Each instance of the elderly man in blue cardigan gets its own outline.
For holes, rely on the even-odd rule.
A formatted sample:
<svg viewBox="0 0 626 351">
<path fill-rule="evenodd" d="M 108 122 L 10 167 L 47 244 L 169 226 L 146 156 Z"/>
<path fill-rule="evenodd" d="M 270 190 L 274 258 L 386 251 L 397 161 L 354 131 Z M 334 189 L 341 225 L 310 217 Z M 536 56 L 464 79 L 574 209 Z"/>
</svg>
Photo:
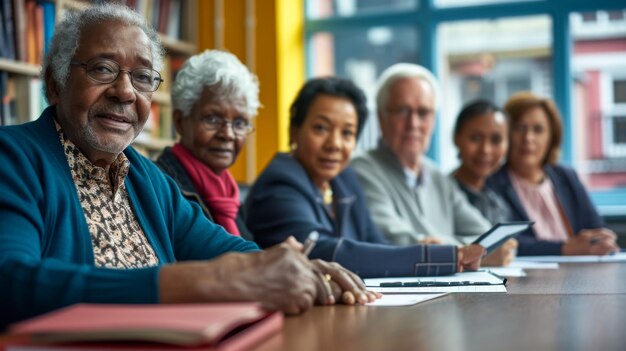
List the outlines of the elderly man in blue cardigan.
<svg viewBox="0 0 626 351">
<path fill-rule="evenodd" d="M 46 96 L 50 104 L 38 120 L 23 125 L 0 128 L 0 281 L 0 329 L 9 323 L 75 303 L 163 303 L 229 301 L 259 301 L 267 308 L 296 314 L 306 310 L 314 303 L 329 304 L 338 299 L 332 293 L 350 291 L 358 302 L 366 302 L 375 298 L 355 275 L 339 266 L 319 261 L 310 261 L 300 252 L 301 246 L 294 239 L 263 252 L 253 243 L 231 235 L 204 217 L 200 208 L 184 199 L 173 181 L 162 174 L 151 161 L 141 156 L 129 145 L 141 131 L 149 115 L 152 94 L 162 81 L 158 71 L 162 64 L 162 49 L 156 33 L 135 13 L 122 5 L 93 6 L 82 13 L 69 13 L 57 27 L 42 68 Z"/>
</svg>

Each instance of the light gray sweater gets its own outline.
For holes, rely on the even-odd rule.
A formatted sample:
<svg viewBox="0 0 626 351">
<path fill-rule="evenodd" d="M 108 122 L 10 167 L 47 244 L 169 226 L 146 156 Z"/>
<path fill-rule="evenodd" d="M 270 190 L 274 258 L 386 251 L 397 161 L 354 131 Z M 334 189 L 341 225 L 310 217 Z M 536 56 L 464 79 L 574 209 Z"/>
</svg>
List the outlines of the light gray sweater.
<svg viewBox="0 0 626 351">
<path fill-rule="evenodd" d="M 378 147 L 354 158 L 351 165 L 356 172 L 363 187 L 366 201 L 373 219 L 376 224 L 391 242 L 400 245 L 408 245 L 424 239 L 429 236 L 438 238 L 448 244 L 469 243 L 477 236 L 488 230 L 491 226 L 476 208 L 472 206 L 454 181 L 439 171 L 433 161 L 422 157 L 419 185 L 409 186 L 404 168 L 387 146 L 381 141 Z"/>
</svg>

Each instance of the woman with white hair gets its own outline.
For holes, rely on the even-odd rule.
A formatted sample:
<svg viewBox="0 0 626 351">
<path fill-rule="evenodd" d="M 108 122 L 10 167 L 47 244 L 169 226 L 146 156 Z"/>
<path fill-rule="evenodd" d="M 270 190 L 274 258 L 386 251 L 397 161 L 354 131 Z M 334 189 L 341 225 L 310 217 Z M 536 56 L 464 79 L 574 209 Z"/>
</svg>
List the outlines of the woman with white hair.
<svg viewBox="0 0 626 351">
<path fill-rule="evenodd" d="M 172 89 L 175 128 L 180 136 L 180 141 L 170 148 L 166 148 L 157 160 L 157 165 L 167 174 L 173 177 L 186 197 L 200 204 L 208 217 L 225 228 L 229 233 L 252 239 L 238 213 L 240 203 L 238 186 L 228 169 L 235 161 L 245 142 L 247 135 L 254 130 L 251 120 L 255 116 L 260 105 L 258 100 L 259 86 L 257 78 L 232 54 L 216 50 L 208 50 L 189 59 L 178 73 Z"/>
</svg>

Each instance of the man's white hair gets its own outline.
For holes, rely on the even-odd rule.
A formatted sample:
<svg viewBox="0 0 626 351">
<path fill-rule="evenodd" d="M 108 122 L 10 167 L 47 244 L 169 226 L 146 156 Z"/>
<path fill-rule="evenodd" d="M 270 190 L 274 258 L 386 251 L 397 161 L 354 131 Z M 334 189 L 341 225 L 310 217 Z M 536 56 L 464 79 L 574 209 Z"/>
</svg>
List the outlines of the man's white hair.
<svg viewBox="0 0 626 351">
<path fill-rule="evenodd" d="M 438 105 L 439 89 L 439 84 L 437 79 L 429 70 L 422 66 L 416 64 L 406 63 L 398 63 L 391 66 L 384 71 L 379 78 L 376 99 L 377 107 L 379 111 L 383 111 L 387 108 L 387 104 L 389 99 L 389 92 L 394 83 L 399 80 L 409 78 L 417 78 L 422 80 L 429 84 L 433 92 L 434 102 L 434 108 L 436 109 Z"/>
</svg>

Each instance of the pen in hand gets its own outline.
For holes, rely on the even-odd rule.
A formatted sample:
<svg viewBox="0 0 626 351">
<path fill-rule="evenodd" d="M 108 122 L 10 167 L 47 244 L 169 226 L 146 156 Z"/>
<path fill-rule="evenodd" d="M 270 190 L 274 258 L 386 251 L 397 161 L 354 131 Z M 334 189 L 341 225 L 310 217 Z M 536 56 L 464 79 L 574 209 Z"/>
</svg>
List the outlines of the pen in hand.
<svg viewBox="0 0 626 351">
<path fill-rule="evenodd" d="M 303 245 L 304 245 L 303 253 L 305 256 L 309 256 L 315 245 L 319 237 L 319 233 L 317 231 L 313 231 L 309 233 L 309 234 Z"/>
</svg>

